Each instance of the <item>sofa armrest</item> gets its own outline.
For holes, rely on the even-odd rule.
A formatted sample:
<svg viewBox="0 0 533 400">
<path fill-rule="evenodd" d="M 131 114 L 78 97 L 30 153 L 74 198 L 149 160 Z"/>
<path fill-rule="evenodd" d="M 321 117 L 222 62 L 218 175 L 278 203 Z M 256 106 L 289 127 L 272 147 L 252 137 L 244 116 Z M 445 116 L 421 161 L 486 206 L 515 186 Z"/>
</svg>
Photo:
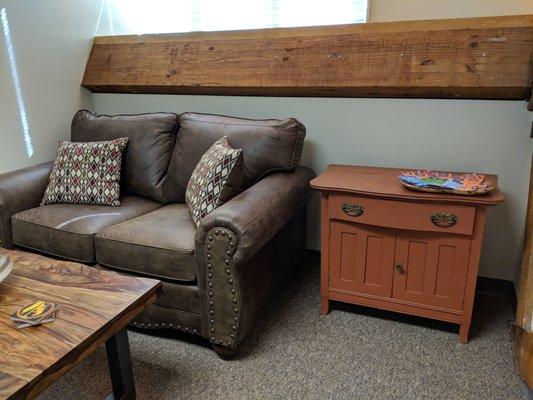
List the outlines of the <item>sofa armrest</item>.
<svg viewBox="0 0 533 400">
<path fill-rule="evenodd" d="M 226 228 L 234 234 L 236 247 L 233 256 L 233 265 L 237 267 L 243 264 L 260 250 L 294 215 L 300 208 L 306 205 L 312 193 L 308 182 L 316 176 L 310 168 L 300 166 L 291 172 L 285 172 L 275 173 L 264 178 L 254 185 L 212 212 L 203 219 L 198 229 L 195 237 L 197 254 L 203 254 L 203 248 L 209 231 L 215 228 Z"/>
<path fill-rule="evenodd" d="M 40 204 L 48 183 L 49 176 L 53 166 L 53 162 L 48 162 L 7 173 L 0 174 L 0 237 L 1 245 L 6 248 L 13 248 L 12 237 L 11 216 L 19 212 L 36 207 Z"/>
<path fill-rule="evenodd" d="M 291 268 L 289 257 L 282 266 L 282 270 L 269 259 L 273 251 L 280 247 L 278 241 L 274 246 L 269 248 L 269 243 L 277 233 L 282 232 L 291 219 L 305 212 L 305 206 L 312 193 L 309 182 L 315 175 L 311 169 L 299 167 L 291 172 L 275 173 L 266 177 L 205 217 L 198 228 L 195 239 L 196 243 L 196 257 L 198 285 L 201 297 L 206 299 L 206 307 L 201 310 L 202 320 L 207 322 L 202 325 L 202 334 L 210 339 L 219 355 L 226 356 L 233 354 L 280 281 Z M 294 243 L 294 253 L 299 253 L 305 245 L 305 241 L 298 238 L 305 235 L 305 216 Z M 294 231 L 289 230 L 291 234 L 283 236 L 289 240 Z"/>
</svg>

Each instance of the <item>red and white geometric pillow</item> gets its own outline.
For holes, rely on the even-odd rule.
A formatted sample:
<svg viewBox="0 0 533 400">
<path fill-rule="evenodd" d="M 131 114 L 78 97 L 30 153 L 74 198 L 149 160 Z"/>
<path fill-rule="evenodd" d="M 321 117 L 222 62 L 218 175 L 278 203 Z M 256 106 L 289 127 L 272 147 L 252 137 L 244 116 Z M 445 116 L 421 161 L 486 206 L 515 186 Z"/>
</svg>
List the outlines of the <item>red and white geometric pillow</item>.
<svg viewBox="0 0 533 400">
<path fill-rule="evenodd" d="M 210 147 L 208 151 L 204 154 L 196 166 L 187 185 L 186 194 L 186 201 L 192 216 L 193 221 L 198 226 L 203 218 L 215 209 L 220 206 L 239 193 L 244 173 L 244 166 L 242 149 L 233 149 L 230 144 L 227 137 L 222 137 Z"/>
<path fill-rule="evenodd" d="M 122 153 L 128 142 L 128 138 L 121 138 L 110 141 L 90 142 L 71 142 L 61 141 L 45 193 L 41 205 L 60 203 L 87 204 L 98 205 L 119 206 L 121 165 L 122 161 Z"/>
</svg>

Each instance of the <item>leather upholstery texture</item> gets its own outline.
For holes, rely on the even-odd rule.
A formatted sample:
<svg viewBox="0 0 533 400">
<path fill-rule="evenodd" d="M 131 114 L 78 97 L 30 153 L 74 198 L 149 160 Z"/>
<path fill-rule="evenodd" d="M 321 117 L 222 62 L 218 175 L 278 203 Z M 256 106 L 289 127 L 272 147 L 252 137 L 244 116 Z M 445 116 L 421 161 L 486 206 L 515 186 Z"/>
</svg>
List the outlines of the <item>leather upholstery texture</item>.
<svg viewBox="0 0 533 400">
<path fill-rule="evenodd" d="M 196 278 L 195 245 L 194 238 L 196 231 L 196 227 L 191 217 L 188 207 L 184 204 L 167 205 L 152 212 L 110 227 L 100 232 L 96 237 L 96 255 L 98 263 L 118 269 L 142 274 L 146 276 L 176 281 L 194 282 Z"/>
<path fill-rule="evenodd" d="M 262 247 L 286 224 L 296 211 L 307 204 L 312 192 L 309 188 L 309 181 L 317 175 L 309 168 L 299 166 L 293 172 L 275 173 L 264 178 L 250 188 L 215 210 L 204 218 L 198 228 L 195 238 L 197 250 L 201 249 L 205 243 L 207 232 L 214 227 L 220 227 L 227 228 L 237 236 L 237 247 L 233 260 L 236 265 L 243 264 L 249 259 Z M 199 261 L 199 268 L 204 268 Z"/>
<path fill-rule="evenodd" d="M 243 265 L 236 269 L 236 278 L 239 284 L 242 307 L 242 313 L 240 327 L 237 334 L 235 346 L 239 345 L 256 323 L 257 319 L 260 317 L 268 303 L 281 287 L 287 283 L 293 270 L 298 267 L 305 254 L 306 246 L 306 206 L 298 209 L 289 221 L 277 232 L 275 236 Z"/>
<path fill-rule="evenodd" d="M 59 257 L 87 263 L 92 263 L 96 261 L 95 250 L 95 234 L 105 228 L 154 210 L 162 206 L 161 204 L 141 197 L 126 196 L 121 199 L 121 205 L 117 207 L 88 205 L 66 204 L 54 204 L 30 209 L 16 214 L 12 217 L 13 231 L 13 241 L 17 245 Z"/>
<path fill-rule="evenodd" d="M 13 249 L 11 216 L 19 212 L 30 209 L 38 206 L 42 199 L 48 183 L 49 176 L 52 170 L 53 162 L 48 162 L 4 174 L 0 174 L 0 241 L 3 247 Z"/>
<path fill-rule="evenodd" d="M 305 209 L 312 192 L 309 188 L 309 182 L 316 174 L 307 167 L 297 167 L 294 171 L 276 173 L 269 175 L 204 218 L 198 229 L 195 237 L 198 285 L 208 301 L 204 320 L 209 321 L 207 335 L 213 343 L 235 349 L 245 336 L 262 309 L 265 303 L 298 262 L 305 249 Z M 279 234 L 284 237 L 273 244 L 272 239 Z M 297 221 L 291 229 L 287 226 L 290 221 Z"/>
<path fill-rule="evenodd" d="M 197 335 L 201 335 L 203 322 L 202 318 L 199 314 L 187 312 L 182 310 L 159 305 L 156 303 L 147 309 L 142 313 L 133 321 L 132 326 L 143 329 L 173 329 Z M 187 295 L 182 294 L 174 300 L 181 298 L 187 298 Z"/>
<path fill-rule="evenodd" d="M 51 169 L 50 163 L 0 175 L 0 230 L 2 246 L 9 247 L 12 243 L 55 256 L 91 264 L 123 273 L 157 278 L 163 282 L 162 292 L 155 304 L 144 311 L 132 324 L 138 328 L 161 329 L 169 328 L 200 335 L 210 340 L 219 355 L 229 356 L 236 350 L 279 287 L 284 284 L 304 254 L 306 241 L 306 205 L 312 193 L 308 183 L 316 174 L 308 168 L 299 165 L 306 128 L 296 120 L 252 120 L 212 115 L 185 113 L 180 118 L 181 126 L 176 139 L 177 115 L 165 113 L 122 116 L 96 115 L 82 109 L 75 116 L 72 123 L 72 141 L 97 141 L 129 137 L 123 165 L 121 207 L 59 204 L 37 207 L 43 196 Z M 185 190 L 192 172 L 205 151 L 222 136 L 227 136 L 233 147 L 244 149 L 244 176 L 240 193 L 210 213 L 196 227 L 185 203 Z"/>
<path fill-rule="evenodd" d="M 234 334 L 234 342 L 228 347 L 226 341 L 222 344 L 230 350 L 236 349 L 259 318 L 269 301 L 279 288 L 287 282 L 293 270 L 297 267 L 305 252 L 306 234 L 306 208 L 302 207 L 264 247 L 244 264 L 236 269 L 234 278 L 239 289 L 239 300 L 240 314 L 234 314 L 234 305 L 229 298 L 229 304 L 226 313 L 220 314 L 216 303 L 214 315 L 210 315 L 208 307 L 213 298 L 207 295 L 208 289 L 205 282 L 209 271 L 205 271 L 202 279 L 204 283 L 192 286 L 163 281 L 163 293 L 158 299 L 155 306 L 150 307 L 135 320 L 133 326 L 145 329 L 162 329 L 169 328 L 200 335 L 211 340 L 213 333 L 218 340 L 221 332 L 228 331 Z M 225 280 L 219 283 L 215 290 L 232 292 Z M 222 277 L 225 273 L 222 265 L 218 265 L 222 270 Z M 239 328 L 233 332 L 233 326 Z M 216 332 L 210 332 L 213 327 Z M 194 295 L 190 290 L 195 290 Z"/>
<path fill-rule="evenodd" d="M 159 306 L 178 310 L 185 312 L 200 315 L 199 309 L 206 303 L 200 297 L 200 293 L 197 285 L 193 284 L 176 284 L 172 282 L 162 281 L 162 289 L 156 302 Z"/>
<path fill-rule="evenodd" d="M 171 157 L 176 135 L 178 116 L 172 113 L 158 113 L 131 115 L 121 115 L 111 116 L 94 114 L 86 110 L 80 110 L 74 116 L 71 126 L 71 140 L 77 142 L 104 141 L 125 137 L 130 138 L 124 154 L 121 176 L 121 192 L 142 196 L 159 202 L 163 201 L 162 185 Z"/>
<path fill-rule="evenodd" d="M 231 146 L 236 149 L 243 149 L 244 161 L 244 175 L 241 189 L 246 189 L 267 174 L 274 171 L 290 171 L 298 165 L 300 160 L 306 131 L 304 126 L 297 119 L 274 120 L 255 120 L 214 115 L 191 113 L 185 113 L 180 116 L 179 123 L 180 127 L 172 158 L 164 184 L 164 197 L 166 202 L 184 202 L 187 184 L 194 169 L 204 153 L 219 139 L 223 136 L 228 137 Z"/>
</svg>

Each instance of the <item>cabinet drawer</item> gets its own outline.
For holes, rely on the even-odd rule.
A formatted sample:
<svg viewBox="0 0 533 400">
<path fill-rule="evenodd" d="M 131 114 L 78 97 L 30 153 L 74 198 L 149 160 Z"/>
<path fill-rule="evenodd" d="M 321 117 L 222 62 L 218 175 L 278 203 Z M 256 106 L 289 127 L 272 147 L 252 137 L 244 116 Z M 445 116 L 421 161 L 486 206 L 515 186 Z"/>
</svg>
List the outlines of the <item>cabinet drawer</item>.
<svg viewBox="0 0 533 400">
<path fill-rule="evenodd" d="M 473 231 L 475 212 L 475 207 L 470 206 L 429 203 L 406 202 L 340 194 L 331 194 L 329 200 L 329 214 L 330 218 L 377 226 L 420 231 L 449 233 L 471 235 Z"/>
</svg>

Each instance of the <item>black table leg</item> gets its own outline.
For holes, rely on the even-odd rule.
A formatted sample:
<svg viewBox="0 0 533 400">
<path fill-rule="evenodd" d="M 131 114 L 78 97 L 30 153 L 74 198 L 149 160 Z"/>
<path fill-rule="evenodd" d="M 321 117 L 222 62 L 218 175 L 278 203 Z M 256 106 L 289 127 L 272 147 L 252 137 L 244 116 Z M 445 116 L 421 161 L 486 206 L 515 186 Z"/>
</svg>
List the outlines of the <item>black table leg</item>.
<svg viewBox="0 0 533 400">
<path fill-rule="evenodd" d="M 134 380 L 130 356 L 127 330 L 124 328 L 106 341 L 106 349 L 109 369 L 113 390 L 113 394 L 108 397 L 107 400 L 134 400 L 136 396 Z"/>
</svg>

